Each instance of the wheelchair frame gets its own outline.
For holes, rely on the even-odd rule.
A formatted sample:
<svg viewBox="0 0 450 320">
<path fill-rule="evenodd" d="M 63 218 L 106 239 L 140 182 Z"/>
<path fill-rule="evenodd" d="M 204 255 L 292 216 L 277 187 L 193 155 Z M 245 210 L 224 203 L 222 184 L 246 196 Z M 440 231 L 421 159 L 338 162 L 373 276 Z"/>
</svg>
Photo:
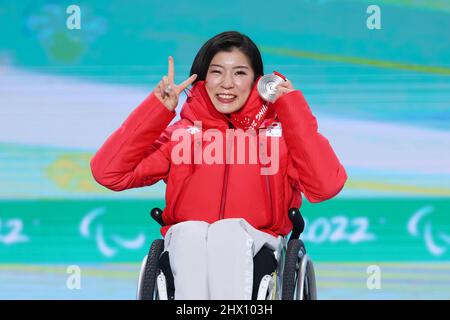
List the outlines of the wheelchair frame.
<svg viewBox="0 0 450 320">
<path fill-rule="evenodd" d="M 276 272 L 269 275 L 265 275 L 261 280 L 257 296 L 257 300 L 279 300 L 317 300 L 317 293 L 314 268 L 312 261 L 306 252 L 305 246 L 300 236 L 304 229 L 304 220 L 298 208 L 289 208 L 288 215 L 293 225 L 293 229 L 287 245 L 284 237 L 279 250 L 274 251 L 278 265 Z M 167 292 L 166 279 L 159 266 L 159 258 L 164 250 L 164 239 L 155 239 L 152 244 L 147 255 L 145 256 L 141 265 L 137 288 L 137 300 L 168 300 Z M 162 210 L 159 208 L 153 208 L 150 213 L 151 217 L 163 227 Z"/>
</svg>

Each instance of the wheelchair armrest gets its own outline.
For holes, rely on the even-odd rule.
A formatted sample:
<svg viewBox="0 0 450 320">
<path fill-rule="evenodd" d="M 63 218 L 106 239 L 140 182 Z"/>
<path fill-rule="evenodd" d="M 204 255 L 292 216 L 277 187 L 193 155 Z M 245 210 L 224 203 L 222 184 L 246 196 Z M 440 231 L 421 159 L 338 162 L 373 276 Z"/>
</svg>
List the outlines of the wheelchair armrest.
<svg viewBox="0 0 450 320">
<path fill-rule="evenodd" d="M 165 225 L 163 220 L 162 217 L 162 212 L 163 212 L 160 208 L 156 207 L 152 209 L 150 213 L 151 217 L 159 224 L 162 226 L 164 226 Z"/>
<path fill-rule="evenodd" d="M 299 239 L 300 235 L 304 230 L 305 225 L 304 220 L 298 208 L 290 208 L 288 212 L 288 216 L 291 221 L 293 225 L 293 228 L 290 240 L 295 239 Z"/>
</svg>

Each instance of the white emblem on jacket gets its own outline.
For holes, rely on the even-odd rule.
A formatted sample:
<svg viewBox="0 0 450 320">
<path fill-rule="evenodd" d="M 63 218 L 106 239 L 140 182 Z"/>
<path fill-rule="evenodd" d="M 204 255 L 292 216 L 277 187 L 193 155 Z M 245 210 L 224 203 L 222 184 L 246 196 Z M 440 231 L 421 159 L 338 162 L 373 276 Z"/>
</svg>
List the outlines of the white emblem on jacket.
<svg viewBox="0 0 450 320">
<path fill-rule="evenodd" d="M 274 122 L 267 128 L 266 132 L 266 136 L 279 137 L 283 136 L 282 135 L 282 130 L 281 123 L 279 122 Z"/>
<path fill-rule="evenodd" d="M 188 128 L 186 129 L 190 134 L 194 134 L 201 131 L 200 130 L 198 127 L 194 126 L 188 126 Z"/>
</svg>

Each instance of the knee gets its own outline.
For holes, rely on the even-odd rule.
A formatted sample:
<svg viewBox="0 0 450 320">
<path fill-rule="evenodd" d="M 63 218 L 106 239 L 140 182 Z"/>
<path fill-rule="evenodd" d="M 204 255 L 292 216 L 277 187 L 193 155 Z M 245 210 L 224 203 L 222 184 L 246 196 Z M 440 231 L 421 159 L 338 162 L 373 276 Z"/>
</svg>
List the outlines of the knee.
<svg viewBox="0 0 450 320">
<path fill-rule="evenodd" d="M 211 249 L 220 247 L 220 250 L 230 252 L 241 251 L 249 252 L 253 255 L 254 241 L 242 225 L 242 219 L 237 218 L 235 219 L 228 219 L 220 220 L 210 225 L 208 232 L 208 248 Z"/>
<path fill-rule="evenodd" d="M 223 232 L 227 232 L 231 231 L 233 232 L 240 231 L 244 230 L 243 225 L 244 224 L 246 223 L 244 219 L 240 218 L 228 218 L 230 219 L 225 219 L 219 220 L 215 222 L 210 225 L 208 230 L 209 234 L 223 234 Z"/>
<path fill-rule="evenodd" d="M 166 238 L 171 237 L 174 235 L 184 237 L 194 238 L 199 237 L 204 237 L 208 229 L 208 223 L 201 221 L 184 221 L 186 222 L 181 222 L 174 225 L 169 229 L 167 233 Z"/>
<path fill-rule="evenodd" d="M 177 224 L 171 227 L 166 234 L 164 241 L 165 246 L 165 250 L 170 251 L 174 250 L 181 251 L 185 250 L 190 247 L 199 249 L 206 246 L 206 240 L 208 228 L 208 223 L 201 221 L 185 221 Z"/>
</svg>

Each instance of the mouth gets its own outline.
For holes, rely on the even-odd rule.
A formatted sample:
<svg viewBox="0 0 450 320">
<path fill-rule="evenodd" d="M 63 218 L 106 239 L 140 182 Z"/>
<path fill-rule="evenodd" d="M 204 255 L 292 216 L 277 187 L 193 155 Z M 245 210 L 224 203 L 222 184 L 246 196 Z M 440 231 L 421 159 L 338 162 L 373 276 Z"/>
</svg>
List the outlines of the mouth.
<svg viewBox="0 0 450 320">
<path fill-rule="evenodd" d="M 230 104 L 236 100 L 237 98 L 237 96 L 236 95 L 228 94 L 216 94 L 216 98 L 220 103 L 225 104 Z"/>
</svg>

